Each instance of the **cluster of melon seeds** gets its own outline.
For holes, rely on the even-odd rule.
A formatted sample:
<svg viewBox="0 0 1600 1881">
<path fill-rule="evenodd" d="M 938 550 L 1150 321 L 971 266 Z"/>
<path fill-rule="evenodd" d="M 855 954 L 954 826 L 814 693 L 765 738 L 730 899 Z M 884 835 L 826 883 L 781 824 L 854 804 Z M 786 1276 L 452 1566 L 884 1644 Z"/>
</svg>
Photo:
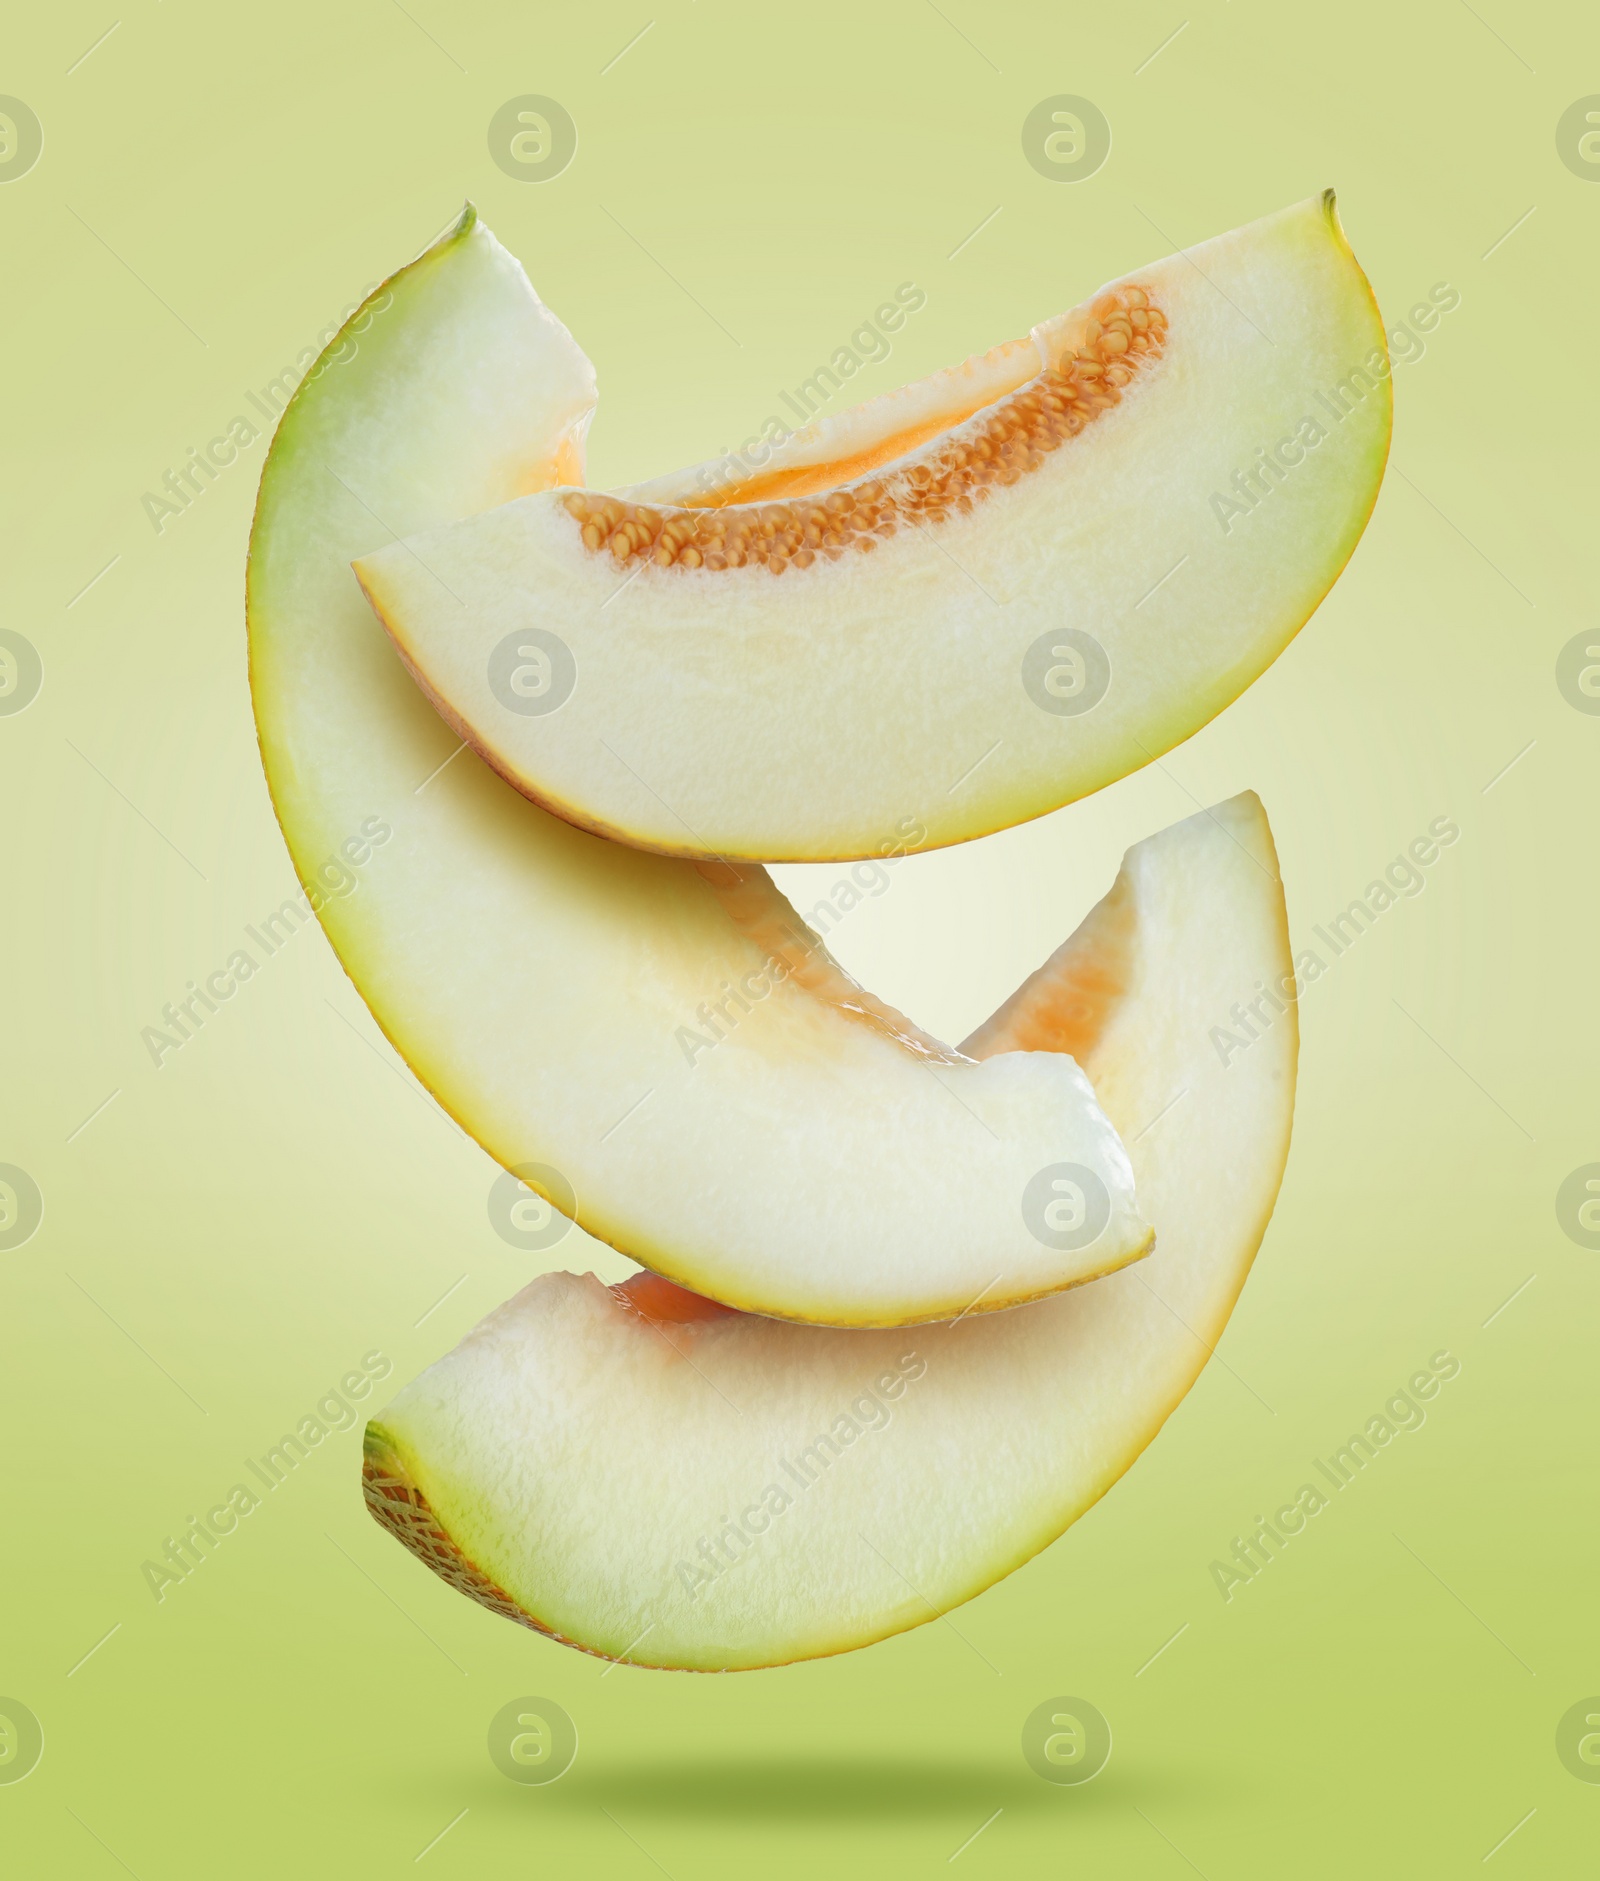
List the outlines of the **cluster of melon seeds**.
<svg viewBox="0 0 1600 1881">
<path fill-rule="evenodd" d="M 588 551 L 610 554 L 619 565 L 649 562 L 664 568 L 717 570 L 762 565 L 775 575 L 853 550 L 867 553 L 901 527 L 940 523 L 1039 467 L 1047 456 L 1113 406 L 1139 369 L 1159 356 L 1168 322 L 1144 288 L 1127 286 L 1110 290 L 1094 303 L 1076 349 L 1016 391 L 975 415 L 904 466 L 819 496 L 784 502 L 705 508 L 646 507 L 587 492 L 570 494 L 564 501 Z"/>
</svg>

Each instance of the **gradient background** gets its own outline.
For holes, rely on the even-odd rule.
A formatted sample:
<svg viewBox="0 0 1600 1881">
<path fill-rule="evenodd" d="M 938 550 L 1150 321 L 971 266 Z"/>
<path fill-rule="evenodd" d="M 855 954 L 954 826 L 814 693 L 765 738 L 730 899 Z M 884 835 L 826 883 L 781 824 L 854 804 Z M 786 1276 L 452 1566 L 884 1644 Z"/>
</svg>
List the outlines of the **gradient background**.
<svg viewBox="0 0 1600 1881">
<path fill-rule="evenodd" d="M 1600 24 L 1576 6 L 1137 4 L 1115 9 L 907 0 L 783 9 L 663 0 L 621 11 L 387 0 L 226 8 L 137 0 L 108 35 L 113 8 L 66 4 L 8 34 L 0 78 L 44 123 L 42 160 L 0 190 L 5 356 L 0 412 L 0 624 L 38 647 L 44 691 L 0 728 L 5 843 L 3 1161 L 29 1170 L 46 1198 L 42 1229 L 0 1260 L 0 1426 L 5 1431 L 0 1687 L 43 1721 L 43 1763 L 0 1795 L 0 1863 L 19 1876 L 692 1874 L 1087 1873 L 1128 1876 L 1572 1875 L 1600 1841 L 1600 1794 L 1561 1765 L 1557 1720 L 1600 1685 L 1595 1579 L 1597 1253 L 1562 1234 L 1555 1191 L 1599 1150 L 1592 809 L 1600 726 L 1557 690 L 1557 653 L 1595 620 L 1594 310 L 1600 286 L 1600 189 L 1558 158 L 1561 113 L 1600 86 Z M 1131 1476 L 1048 1553 L 944 1623 L 836 1661 L 714 1680 L 606 1667 L 495 1620 L 429 1577 L 364 1516 L 355 1431 L 328 1441 L 187 1583 L 154 1602 L 139 1565 L 373 1347 L 412 1376 L 534 1270 L 488 1224 L 492 1168 L 403 1073 L 315 930 L 296 941 L 158 1071 L 138 1032 L 295 887 L 258 767 L 245 680 L 241 570 L 263 439 L 158 536 L 139 499 L 472 196 L 599 367 L 592 481 L 637 478 L 740 440 L 903 280 L 928 293 L 862 394 L 944 366 L 1077 301 L 1107 277 L 1331 185 L 1391 325 L 1441 280 L 1462 296 L 1398 379 L 1392 471 L 1353 565 L 1301 637 L 1238 705 L 1159 765 L 1033 826 L 907 864 L 830 938 L 876 992 L 958 1038 L 1070 931 L 1136 838 L 1249 785 L 1272 815 L 1298 943 L 1443 814 L 1462 838 L 1306 997 L 1297 1138 L 1277 1215 L 1218 1359 Z M 1462 1372 L 1261 1579 L 1222 1601 L 1207 1567 L 1441 1347 Z M 509 1784 L 484 1752 L 487 1720 L 525 1693 L 555 1698 L 578 1722 L 578 1762 L 549 1789 Z M 1018 1749 L 1027 1714 L 1064 1692 L 1098 1704 L 1116 1734 L 1109 1768 L 1079 1790 L 1040 1782 Z M 1080 185 L 1045 181 L 1022 158 L 1025 115 L 1057 92 L 1088 95 L 1114 127 L 1110 161 Z M 579 125 L 577 159 L 551 183 L 513 182 L 488 157 L 491 115 L 523 92 L 554 95 Z M 618 1278 L 628 1264 L 574 1232 L 546 1260 Z M 807 906 L 842 870 L 780 871 Z"/>
</svg>

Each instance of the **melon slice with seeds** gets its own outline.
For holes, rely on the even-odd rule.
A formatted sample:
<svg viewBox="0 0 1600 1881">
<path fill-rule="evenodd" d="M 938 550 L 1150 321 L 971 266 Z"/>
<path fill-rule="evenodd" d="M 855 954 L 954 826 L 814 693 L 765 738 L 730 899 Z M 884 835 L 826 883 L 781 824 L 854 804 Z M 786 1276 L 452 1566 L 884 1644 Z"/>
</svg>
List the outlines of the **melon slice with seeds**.
<svg viewBox="0 0 1600 1881">
<path fill-rule="evenodd" d="M 1081 307 L 966 365 L 806 428 L 754 473 L 730 482 L 726 465 L 701 465 L 619 494 L 557 487 L 388 546 L 356 563 L 361 582 L 419 684 L 450 724 L 523 793 L 582 826 L 661 853 L 771 860 L 847 859 L 881 853 L 908 818 L 937 847 L 1041 815 L 1147 763 L 1208 721 L 1262 673 L 1316 608 L 1351 554 L 1375 502 L 1391 433 L 1389 366 L 1377 305 L 1339 226 L 1331 192 L 1125 276 Z"/>
<path fill-rule="evenodd" d="M 537 1279 L 398 1395 L 366 1431 L 365 1492 L 372 1515 L 446 1581 L 494 1611 L 589 1652 L 642 1665 L 710 1671 L 772 1665 L 847 1650 L 917 1625 L 968 1599 L 1035 1554 L 1104 1494 L 1153 1438 L 1216 1346 L 1266 1227 L 1289 1149 L 1297 1039 L 1287 925 L 1272 839 L 1258 799 L 1247 793 L 1135 846 L 1110 893 L 1070 940 L 966 1045 L 976 1055 L 1067 1049 L 1079 1055 L 1127 1142 L 1159 1243 L 1147 1262 L 1058 1298 L 995 1315 L 890 1332 L 806 1328 L 730 1312 L 645 1274 L 610 1290 L 591 1274 L 551 1273 Z M 1279 1009 L 1247 1053 L 1222 1066 L 1207 1037 L 1220 1014 L 1264 984 Z"/>
</svg>

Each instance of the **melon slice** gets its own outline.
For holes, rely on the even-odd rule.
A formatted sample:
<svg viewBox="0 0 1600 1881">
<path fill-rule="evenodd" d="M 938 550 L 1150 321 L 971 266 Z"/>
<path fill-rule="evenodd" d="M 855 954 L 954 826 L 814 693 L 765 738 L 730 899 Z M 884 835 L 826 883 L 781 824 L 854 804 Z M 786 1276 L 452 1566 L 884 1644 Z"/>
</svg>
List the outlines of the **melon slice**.
<svg viewBox="0 0 1600 1881">
<path fill-rule="evenodd" d="M 808 428 L 743 483 L 703 465 L 620 495 L 552 489 L 382 549 L 357 563 L 362 584 L 427 696 L 516 788 L 578 824 L 666 854 L 800 860 L 880 854 L 909 819 L 931 847 L 959 841 L 1051 811 L 1143 765 L 1209 721 L 1264 670 L 1309 617 L 1351 555 L 1376 498 L 1390 438 L 1391 394 L 1383 328 L 1370 289 L 1343 236 L 1330 193 L 1127 275 L 1082 307 L 967 365 Z"/>
<path fill-rule="evenodd" d="M 1257 798 L 1246 794 L 1135 846 L 1110 893 L 1060 951 L 968 1043 L 976 1053 L 1065 1048 L 1079 1054 L 1127 1142 L 1159 1242 L 1149 1261 L 1066 1295 L 999 1315 L 893 1332 L 801 1328 L 719 1309 L 644 1275 L 610 1291 L 591 1274 L 550 1273 L 535 1281 L 399 1394 L 367 1429 L 364 1488 L 372 1514 L 447 1581 L 493 1610 L 590 1652 L 652 1666 L 712 1670 L 766 1666 L 850 1649 L 922 1623 L 982 1590 L 1052 1541 L 1126 1471 L 1194 1381 L 1222 1331 L 1267 1224 L 1288 1153 L 1297 1055 L 1286 917 L 1269 828 Z M 1224 1068 L 1207 1033 L 1239 1000 L 1257 1002 L 1257 1040 Z"/>
<path fill-rule="evenodd" d="M 1142 1255 L 1151 1238 L 1135 1207 L 1127 1158 L 1076 1064 L 1050 1053 L 1015 1053 L 981 1066 L 932 1039 L 848 980 L 762 870 L 668 860 L 600 841 L 528 803 L 449 737 L 410 681 L 363 599 L 349 562 L 381 542 L 581 472 L 582 437 L 594 399 L 589 364 L 472 212 L 366 305 L 303 385 L 283 418 L 263 475 L 247 580 L 252 687 L 266 777 L 298 871 L 342 962 L 388 1036 L 448 1111 L 506 1167 L 540 1167 L 529 1181 L 596 1235 L 694 1291 L 793 1320 L 884 1326 L 1003 1306 L 1077 1283 Z M 1079 1235 L 1037 1235 L 1022 1202 L 1040 1169 L 1074 1164 L 1099 1205 Z"/>
</svg>

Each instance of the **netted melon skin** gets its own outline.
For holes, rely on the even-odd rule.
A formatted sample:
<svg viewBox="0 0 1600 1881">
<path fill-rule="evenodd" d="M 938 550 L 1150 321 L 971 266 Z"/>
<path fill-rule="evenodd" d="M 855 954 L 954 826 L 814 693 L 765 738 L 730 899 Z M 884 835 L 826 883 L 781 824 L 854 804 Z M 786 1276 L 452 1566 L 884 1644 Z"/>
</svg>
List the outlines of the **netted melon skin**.
<svg viewBox="0 0 1600 1881">
<path fill-rule="evenodd" d="M 364 1501 L 374 1520 L 452 1588 L 494 1613 L 579 1650 L 593 1650 L 544 1625 L 521 1608 L 511 1596 L 469 1559 L 442 1525 L 421 1489 L 414 1482 L 388 1437 L 379 1426 L 369 1425 L 365 1434 L 362 1479 Z"/>
<path fill-rule="evenodd" d="M 453 1589 L 492 1612 L 556 1642 L 613 1663 L 635 1663 L 610 1655 L 564 1634 L 531 1615 L 463 1552 L 441 1523 L 423 1491 L 417 1486 L 388 1436 L 379 1425 L 369 1424 L 363 1440 L 362 1492 L 369 1514 L 385 1531 Z M 681 1668 L 712 1671 L 719 1668 Z"/>
</svg>

